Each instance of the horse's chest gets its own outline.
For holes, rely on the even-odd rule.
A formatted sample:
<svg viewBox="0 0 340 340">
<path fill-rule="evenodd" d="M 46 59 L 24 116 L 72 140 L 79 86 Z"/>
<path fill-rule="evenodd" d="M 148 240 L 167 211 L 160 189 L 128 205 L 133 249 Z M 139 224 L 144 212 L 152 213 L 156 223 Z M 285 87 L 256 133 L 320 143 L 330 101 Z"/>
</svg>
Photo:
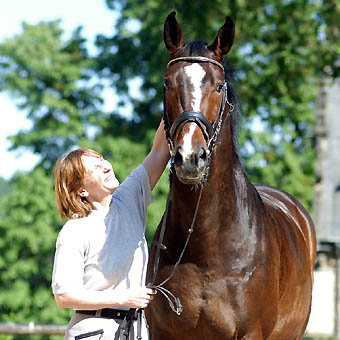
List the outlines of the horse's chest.
<svg viewBox="0 0 340 340">
<path fill-rule="evenodd" d="M 192 335 L 197 329 L 201 329 L 200 324 L 204 325 L 205 332 L 226 334 L 233 333 L 235 328 L 235 324 L 229 303 L 228 294 L 225 283 L 218 280 L 211 280 L 208 274 L 193 264 L 183 264 L 178 266 L 177 270 L 171 280 L 166 284 L 166 288 L 170 290 L 176 297 L 179 297 L 183 308 L 183 313 L 179 316 L 172 312 L 165 298 L 160 293 L 152 304 L 156 308 L 158 313 L 162 313 L 169 322 L 169 326 L 172 331 L 177 328 L 184 332 L 188 332 Z M 159 271 L 159 279 L 166 279 L 172 271 L 173 266 L 166 266 Z"/>
</svg>

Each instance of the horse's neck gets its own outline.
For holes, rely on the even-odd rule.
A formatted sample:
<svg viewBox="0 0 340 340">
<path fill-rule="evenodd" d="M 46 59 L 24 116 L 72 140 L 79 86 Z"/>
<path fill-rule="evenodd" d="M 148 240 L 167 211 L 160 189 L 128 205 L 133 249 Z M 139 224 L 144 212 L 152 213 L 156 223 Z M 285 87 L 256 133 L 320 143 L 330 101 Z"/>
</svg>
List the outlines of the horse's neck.
<svg viewBox="0 0 340 340">
<path fill-rule="evenodd" d="M 212 224 L 223 219 L 226 223 L 235 224 L 235 221 L 239 221 L 242 228 L 247 228 L 248 224 L 247 219 L 252 215 L 252 211 L 256 205 L 252 201 L 257 199 L 254 194 L 254 188 L 250 183 L 243 169 L 238 156 L 232 145 L 230 130 L 223 136 L 222 136 L 224 143 L 218 143 L 215 147 L 211 162 L 209 175 L 207 183 L 204 185 L 200 203 L 199 201 L 201 186 L 194 188 L 183 184 L 175 177 L 173 181 L 172 188 L 173 208 L 175 212 L 184 211 L 183 216 L 185 223 L 182 224 L 186 228 L 192 217 L 198 204 L 199 204 L 197 219 L 201 219 L 205 222 L 209 219 Z M 209 228 L 208 223 L 200 223 L 202 225 Z M 238 231 L 240 230 L 237 225 Z"/>
<path fill-rule="evenodd" d="M 178 257 L 178 251 L 183 245 L 189 234 L 189 228 L 193 228 L 192 238 L 188 244 L 185 255 L 188 261 L 196 262 L 208 268 L 219 268 L 219 265 L 229 265 L 224 263 L 215 263 L 219 256 L 212 256 L 212 253 L 216 254 L 223 253 L 228 249 L 228 262 L 236 272 L 241 272 L 247 267 L 252 267 L 254 258 L 264 233 L 258 230 L 263 227 L 262 218 L 264 213 L 261 204 L 261 200 L 254 187 L 249 181 L 243 169 L 239 158 L 232 145 L 230 135 L 226 135 L 230 143 L 220 143 L 216 145 L 211 164 L 208 180 L 203 189 L 201 199 L 199 203 L 200 186 L 195 190 L 183 184 L 175 177 L 172 184 L 171 226 L 168 230 L 169 239 L 174 246 L 173 251 Z M 240 263 L 233 260 L 240 257 L 247 259 Z M 197 216 L 194 215 L 197 208 Z"/>
<path fill-rule="evenodd" d="M 240 193 L 244 192 L 243 188 L 247 185 L 248 181 L 236 154 L 230 154 L 222 159 L 219 159 L 218 154 L 214 153 L 212 163 L 211 161 L 209 174 L 207 182 L 203 186 L 199 185 L 195 187 L 189 185 L 185 185 L 180 182 L 174 174 L 173 178 L 171 191 L 173 200 L 176 200 L 182 206 L 186 206 L 188 211 L 192 210 L 198 202 L 201 189 L 202 191 L 202 199 L 201 204 L 205 201 L 215 201 L 217 200 L 222 202 L 227 201 L 231 203 L 236 202 L 240 197 Z"/>
<path fill-rule="evenodd" d="M 206 186 L 207 190 L 216 195 L 222 200 L 227 199 L 232 202 L 236 202 L 246 196 L 248 188 L 249 182 L 241 163 L 239 156 L 233 144 L 230 128 L 229 127 L 217 141 L 212 158 L 210 168 L 210 172 L 207 185 Z"/>
</svg>

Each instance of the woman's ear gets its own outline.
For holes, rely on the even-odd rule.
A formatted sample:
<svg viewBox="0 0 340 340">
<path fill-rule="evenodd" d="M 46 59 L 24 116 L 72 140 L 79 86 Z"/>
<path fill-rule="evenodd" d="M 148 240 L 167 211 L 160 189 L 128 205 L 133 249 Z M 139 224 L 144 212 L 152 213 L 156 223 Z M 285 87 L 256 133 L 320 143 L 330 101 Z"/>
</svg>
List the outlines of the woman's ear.
<svg viewBox="0 0 340 340">
<path fill-rule="evenodd" d="M 80 197 L 87 197 L 89 196 L 89 192 L 83 188 L 82 188 L 78 190 L 77 193 Z"/>
</svg>

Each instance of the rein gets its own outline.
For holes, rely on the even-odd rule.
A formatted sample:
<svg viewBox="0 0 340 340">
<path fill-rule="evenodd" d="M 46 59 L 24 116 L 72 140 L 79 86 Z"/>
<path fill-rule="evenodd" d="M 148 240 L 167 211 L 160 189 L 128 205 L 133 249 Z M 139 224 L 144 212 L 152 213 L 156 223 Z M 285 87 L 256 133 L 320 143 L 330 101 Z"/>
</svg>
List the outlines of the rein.
<svg viewBox="0 0 340 340">
<path fill-rule="evenodd" d="M 222 126 L 226 103 L 229 106 L 228 115 L 234 110 L 234 106 L 228 101 L 227 86 L 227 81 L 219 88 L 222 92 L 222 97 L 219 112 L 219 117 L 217 122 L 212 125 L 204 114 L 198 111 L 183 111 L 170 126 L 167 115 L 166 109 L 165 94 L 164 95 L 164 127 L 170 150 L 171 158 L 171 168 L 173 165 L 175 151 L 173 143 L 173 139 L 178 129 L 188 122 L 194 122 L 200 127 L 207 142 L 208 156 L 208 163 L 203 180 L 207 182 L 209 169 L 214 147 Z M 181 315 L 183 308 L 181 304 L 180 299 L 167 289 L 163 287 L 173 276 L 179 265 L 182 259 L 192 234 L 194 230 L 194 226 L 198 211 L 204 186 L 202 182 L 197 203 L 194 213 L 193 219 L 187 233 L 187 237 L 183 248 L 178 259 L 173 268 L 169 276 L 158 285 L 154 285 L 158 271 L 161 250 L 167 250 L 163 242 L 171 199 L 171 187 L 167 200 L 165 214 L 163 215 L 159 238 L 158 241 L 151 242 L 157 247 L 153 269 L 153 275 L 151 280 L 147 285 L 148 288 L 154 289 L 162 293 L 168 301 L 171 308 L 177 315 Z M 183 61 L 190 62 L 208 62 L 220 67 L 224 71 L 223 65 L 212 59 L 204 57 L 181 57 L 170 60 L 168 67 L 177 62 Z"/>
<path fill-rule="evenodd" d="M 182 251 L 169 276 L 158 285 L 154 285 L 154 282 L 157 276 L 160 256 L 160 250 L 166 250 L 166 247 L 163 243 L 164 235 L 166 227 L 166 223 L 168 215 L 170 200 L 170 191 L 168 196 L 165 215 L 163 216 L 161 230 L 159 240 L 152 242 L 157 248 L 155 259 L 153 276 L 150 282 L 146 287 L 154 289 L 162 293 L 168 301 L 171 309 L 178 315 L 182 315 L 183 307 L 181 304 L 180 299 L 175 296 L 172 292 L 162 286 L 166 283 L 171 279 L 180 263 L 184 254 L 192 234 L 194 230 L 194 226 L 196 219 L 201 198 L 203 190 L 203 186 L 201 186 L 197 205 L 195 210 L 193 219 L 191 224 L 188 230 L 188 234 Z M 173 300 L 172 302 L 171 297 Z"/>
</svg>

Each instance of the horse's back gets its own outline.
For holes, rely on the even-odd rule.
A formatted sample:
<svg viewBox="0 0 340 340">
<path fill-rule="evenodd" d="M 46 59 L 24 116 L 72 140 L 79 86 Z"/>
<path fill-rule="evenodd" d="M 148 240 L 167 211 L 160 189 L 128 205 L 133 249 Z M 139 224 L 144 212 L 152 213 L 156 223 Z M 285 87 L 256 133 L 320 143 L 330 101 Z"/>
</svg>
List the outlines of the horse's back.
<svg viewBox="0 0 340 340">
<path fill-rule="evenodd" d="M 316 236 L 313 222 L 310 216 L 304 207 L 294 197 L 287 193 L 278 189 L 269 186 L 261 185 L 254 185 L 259 194 L 263 202 L 265 209 L 272 220 L 275 227 L 275 233 L 279 239 L 280 249 L 280 277 L 279 281 L 280 297 L 278 307 L 278 319 L 282 321 L 277 323 L 269 339 L 274 340 L 291 339 L 291 329 L 296 329 L 301 327 L 301 335 L 293 339 L 298 339 L 302 338 L 309 316 L 311 304 L 311 295 L 313 284 L 313 270 L 316 254 Z"/>
</svg>

